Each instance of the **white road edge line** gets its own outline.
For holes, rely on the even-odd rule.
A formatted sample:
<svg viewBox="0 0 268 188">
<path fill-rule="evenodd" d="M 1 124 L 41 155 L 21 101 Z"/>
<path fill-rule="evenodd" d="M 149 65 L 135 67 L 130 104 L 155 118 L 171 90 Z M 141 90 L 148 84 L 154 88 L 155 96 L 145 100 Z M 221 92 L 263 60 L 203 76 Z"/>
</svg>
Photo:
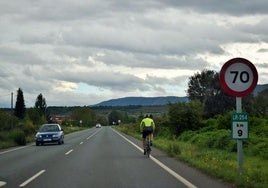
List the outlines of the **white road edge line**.
<svg viewBox="0 0 268 188">
<path fill-rule="evenodd" d="M 36 174 L 21 184 L 20 183 L 19 187 L 23 187 L 30 183 L 32 181 L 45 172 L 45 170 L 42 170 Z"/>
<path fill-rule="evenodd" d="M 190 182 L 181 176 L 171 169 L 155 158 L 151 155 L 150 158 L 153 161 L 165 170 L 170 174 L 189 188 L 196 188 L 198 187 L 194 185 Z M 143 153 L 143 149 L 138 146 L 124 136 L 117 131 L 113 129 L 112 130 L 127 141 Z"/>
<path fill-rule="evenodd" d="M 28 146 L 24 146 L 12 149 L 6 151 L 0 152 L 0 155 L 3 154 L 11 152 L 22 149 L 28 147 L 30 147 L 30 145 L 26 145 Z"/>
<path fill-rule="evenodd" d="M 0 187 L 6 185 L 6 182 L 0 181 Z"/>
<path fill-rule="evenodd" d="M 65 153 L 65 155 L 69 155 L 72 151 L 73 153 L 73 149 L 69 150 L 69 151 Z"/>
</svg>

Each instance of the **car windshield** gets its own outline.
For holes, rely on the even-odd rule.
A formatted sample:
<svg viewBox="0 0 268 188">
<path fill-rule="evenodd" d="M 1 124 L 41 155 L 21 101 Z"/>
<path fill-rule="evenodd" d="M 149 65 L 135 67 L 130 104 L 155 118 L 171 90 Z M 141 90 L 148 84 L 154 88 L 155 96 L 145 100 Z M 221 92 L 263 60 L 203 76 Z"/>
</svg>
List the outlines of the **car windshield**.
<svg viewBox="0 0 268 188">
<path fill-rule="evenodd" d="M 43 125 L 39 130 L 39 132 L 50 132 L 59 131 L 59 127 L 56 125 Z"/>
</svg>

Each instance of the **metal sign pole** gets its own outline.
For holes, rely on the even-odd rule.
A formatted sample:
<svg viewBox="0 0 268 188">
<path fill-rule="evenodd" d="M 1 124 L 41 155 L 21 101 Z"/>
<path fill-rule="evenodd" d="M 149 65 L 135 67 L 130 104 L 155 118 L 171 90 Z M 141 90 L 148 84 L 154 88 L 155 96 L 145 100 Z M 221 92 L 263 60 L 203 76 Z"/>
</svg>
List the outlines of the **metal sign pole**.
<svg viewBox="0 0 268 188">
<path fill-rule="evenodd" d="M 237 150 L 238 166 L 238 173 L 241 174 L 242 174 L 243 158 L 243 148 L 242 150 L 243 141 L 241 139 L 237 139 Z M 240 97 L 236 97 L 236 112 L 238 113 L 242 113 L 242 98 Z"/>
</svg>

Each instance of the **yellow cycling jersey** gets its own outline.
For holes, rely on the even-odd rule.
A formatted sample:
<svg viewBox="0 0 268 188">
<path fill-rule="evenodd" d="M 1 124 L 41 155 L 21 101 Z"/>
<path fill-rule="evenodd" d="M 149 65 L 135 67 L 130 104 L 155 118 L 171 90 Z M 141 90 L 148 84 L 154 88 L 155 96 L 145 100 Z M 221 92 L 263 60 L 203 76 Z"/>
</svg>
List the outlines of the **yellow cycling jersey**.
<svg viewBox="0 0 268 188">
<path fill-rule="evenodd" d="M 140 125 L 140 129 L 142 132 L 143 127 L 148 127 L 152 126 L 154 130 L 155 128 L 155 124 L 153 120 L 154 119 L 149 118 L 145 118 L 141 121 Z"/>
</svg>

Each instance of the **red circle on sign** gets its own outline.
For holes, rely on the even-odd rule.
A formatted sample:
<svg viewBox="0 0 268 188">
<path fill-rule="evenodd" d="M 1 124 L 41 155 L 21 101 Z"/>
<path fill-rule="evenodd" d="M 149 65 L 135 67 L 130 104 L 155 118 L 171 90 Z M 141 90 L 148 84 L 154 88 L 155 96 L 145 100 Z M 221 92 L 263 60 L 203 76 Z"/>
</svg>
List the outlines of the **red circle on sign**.
<svg viewBox="0 0 268 188">
<path fill-rule="evenodd" d="M 221 86 L 225 92 L 232 96 L 239 97 L 245 96 L 250 94 L 255 88 L 257 84 L 258 80 L 258 75 L 257 71 L 255 67 L 251 62 L 246 59 L 242 58 L 233 58 L 225 63 L 222 68 L 220 72 L 219 78 L 220 80 Z M 240 91 L 240 90 L 238 91 L 228 85 L 227 80 L 228 79 L 226 75 L 226 71 L 230 69 L 230 67 L 234 65 L 235 64 L 239 64 L 237 63 L 243 64 L 249 68 L 251 72 L 252 77 L 253 76 L 251 84 L 246 88 Z M 237 72 L 239 71 L 235 71 L 233 72 Z"/>
</svg>

